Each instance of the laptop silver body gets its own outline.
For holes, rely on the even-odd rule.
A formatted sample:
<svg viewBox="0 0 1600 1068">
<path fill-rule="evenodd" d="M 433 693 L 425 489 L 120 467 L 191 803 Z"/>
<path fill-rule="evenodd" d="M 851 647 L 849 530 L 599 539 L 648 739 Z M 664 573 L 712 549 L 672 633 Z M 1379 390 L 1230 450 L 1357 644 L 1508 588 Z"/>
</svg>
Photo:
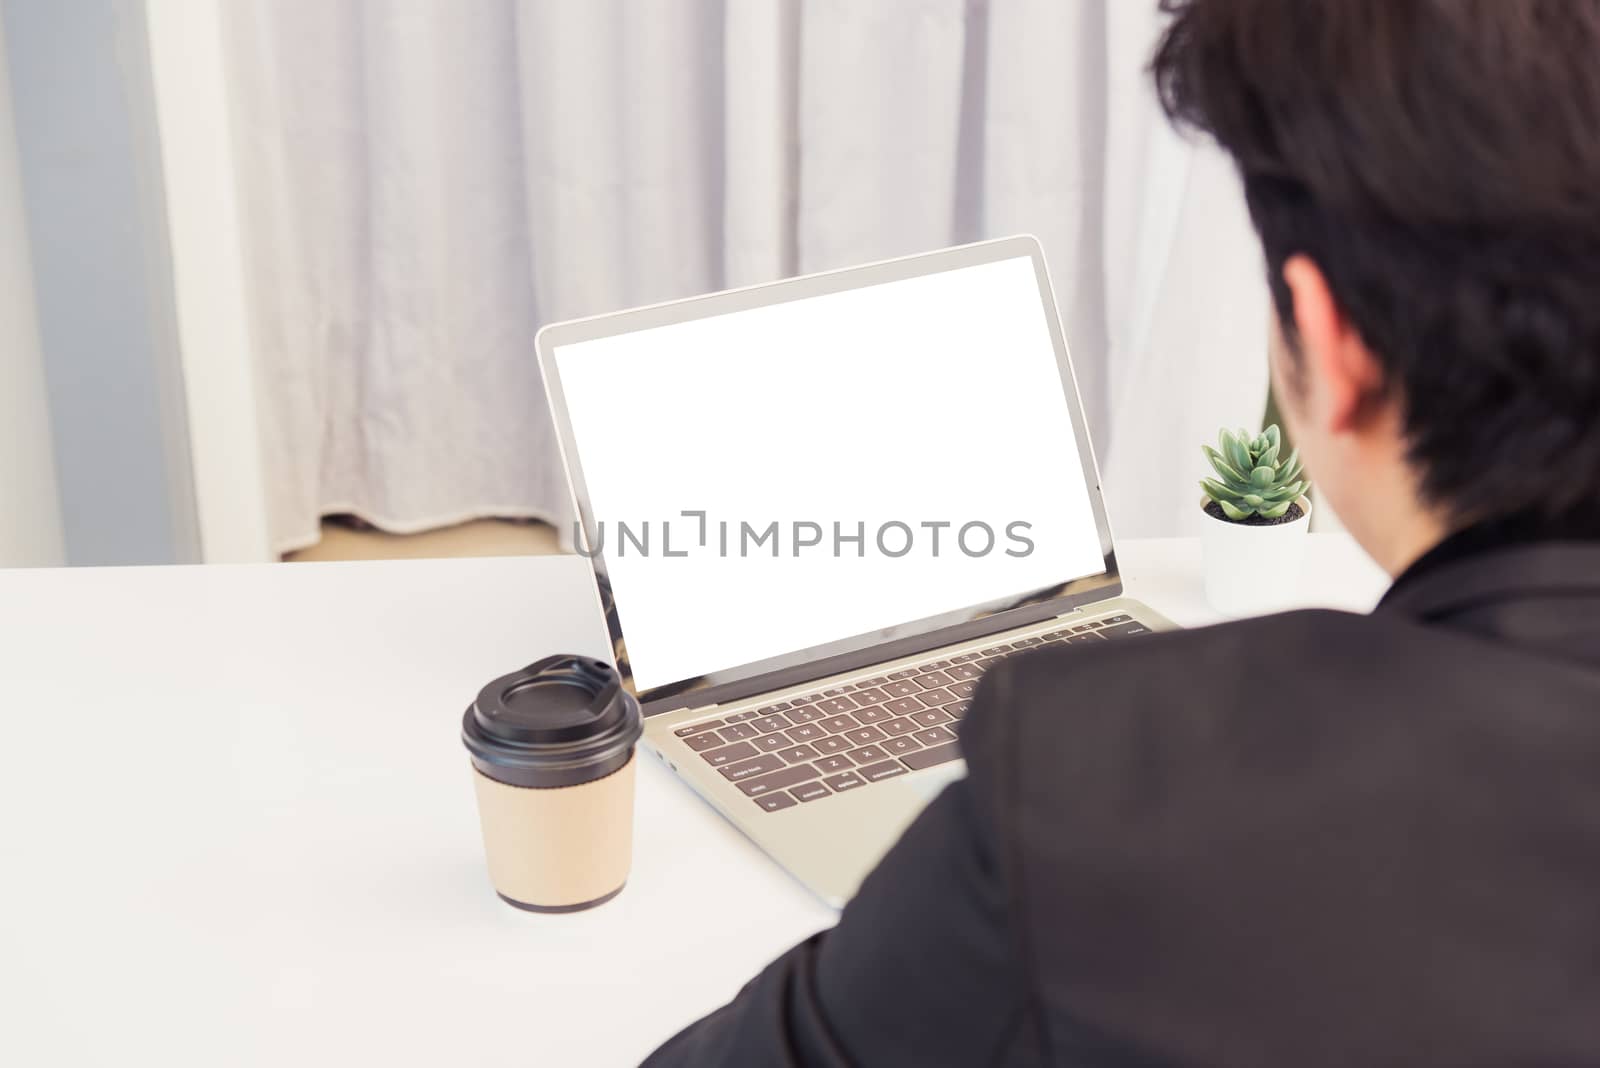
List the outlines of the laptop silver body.
<svg viewBox="0 0 1600 1068">
<path fill-rule="evenodd" d="M 1124 598 L 1095 460 L 1042 252 L 1033 237 L 1012 237 L 549 326 L 538 332 L 537 349 L 577 518 L 576 542 L 591 563 L 618 670 L 646 713 L 643 745 L 812 892 L 839 908 L 918 812 L 963 772 L 957 735 L 982 674 L 995 661 L 1045 644 L 1100 643 L 1173 627 L 1148 607 Z"/>
</svg>

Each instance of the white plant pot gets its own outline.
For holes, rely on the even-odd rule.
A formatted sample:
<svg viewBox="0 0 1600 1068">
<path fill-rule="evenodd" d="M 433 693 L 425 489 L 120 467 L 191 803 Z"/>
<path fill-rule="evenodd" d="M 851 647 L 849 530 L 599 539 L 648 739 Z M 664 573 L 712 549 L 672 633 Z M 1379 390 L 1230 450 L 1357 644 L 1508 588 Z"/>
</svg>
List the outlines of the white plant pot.
<svg viewBox="0 0 1600 1068">
<path fill-rule="evenodd" d="M 1290 607 L 1299 585 L 1312 507 L 1304 495 L 1296 500 L 1303 514 L 1291 523 L 1257 526 L 1217 519 L 1203 510 L 1209 498 L 1202 498 L 1204 575 L 1207 598 L 1216 611 L 1234 617 L 1266 614 Z"/>
</svg>

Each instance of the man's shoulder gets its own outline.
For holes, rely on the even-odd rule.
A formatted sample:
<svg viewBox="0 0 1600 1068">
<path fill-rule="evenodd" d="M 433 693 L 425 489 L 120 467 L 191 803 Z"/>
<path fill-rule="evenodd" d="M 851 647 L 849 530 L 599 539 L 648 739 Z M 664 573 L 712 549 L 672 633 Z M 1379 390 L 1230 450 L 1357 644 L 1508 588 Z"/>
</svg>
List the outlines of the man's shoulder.
<svg viewBox="0 0 1600 1068">
<path fill-rule="evenodd" d="M 1397 731 L 1427 732 L 1419 718 L 1394 715 L 1417 703 L 1418 662 L 1448 653 L 1432 648 L 1442 637 L 1410 619 L 1317 610 L 1297 612 L 1114 642 L 1050 648 L 1015 657 L 986 677 L 964 734 L 979 787 L 995 778 L 1032 777 L 1080 800 L 1098 792 L 1107 800 L 1133 789 L 1150 789 L 1169 797 L 1191 790 L 1249 790 L 1251 782 L 1293 773 L 1314 777 L 1373 745 L 1394 745 Z"/>
<path fill-rule="evenodd" d="M 1023 706 L 1066 703 L 1087 710 L 1125 703 L 1152 709 L 1165 704 L 1279 710 L 1328 685 L 1348 693 L 1347 686 L 1390 661 L 1403 661 L 1419 641 L 1427 643 L 1425 629 L 1406 619 L 1324 610 L 1307 610 L 1091 645 L 1052 647 L 1012 659 L 1004 668 L 1013 701 Z"/>
<path fill-rule="evenodd" d="M 1394 801 L 1403 808 L 1440 727 L 1415 698 L 1414 644 L 1433 641 L 1415 621 L 1324 611 L 1306 611 L 1121 641 L 1044 650 L 1016 657 L 987 675 L 962 732 L 973 794 L 999 834 L 1040 873 L 1058 864 L 1114 882 L 1139 883 L 1138 871 L 1176 847 L 1209 851 L 1247 847 L 1249 855 L 1292 847 L 1311 825 L 1367 820 L 1360 810 Z"/>
</svg>

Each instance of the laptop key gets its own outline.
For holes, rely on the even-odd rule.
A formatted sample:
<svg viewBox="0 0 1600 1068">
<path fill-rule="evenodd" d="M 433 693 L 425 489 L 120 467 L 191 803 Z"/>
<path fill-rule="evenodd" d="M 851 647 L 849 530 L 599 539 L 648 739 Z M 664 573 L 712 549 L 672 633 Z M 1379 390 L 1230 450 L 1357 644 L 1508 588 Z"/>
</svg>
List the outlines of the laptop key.
<svg viewBox="0 0 1600 1068">
<path fill-rule="evenodd" d="M 853 711 L 857 706 L 852 700 L 846 697 L 818 701 L 813 707 L 817 709 L 826 715 L 836 715 Z"/>
<path fill-rule="evenodd" d="M 898 737 L 891 737 L 882 743 L 881 748 L 890 754 L 898 756 L 921 748 L 921 744 L 911 735 L 903 735 Z"/>
<path fill-rule="evenodd" d="M 774 713 L 786 711 L 792 707 L 788 702 L 782 702 L 757 709 L 757 715 L 768 715 Z"/>
<path fill-rule="evenodd" d="M 954 760 L 960 759 L 959 742 L 950 742 L 945 744 L 919 751 L 899 758 L 910 770 L 921 770 Z"/>
<path fill-rule="evenodd" d="M 760 796 L 755 798 L 755 802 L 766 811 L 772 812 L 795 806 L 797 802 L 787 792 L 779 792 Z"/>
<path fill-rule="evenodd" d="M 866 781 L 853 771 L 840 774 L 825 778 L 821 780 L 836 793 L 841 793 L 859 786 L 866 785 Z"/>
<path fill-rule="evenodd" d="M 856 745 L 866 745 L 881 741 L 886 737 L 885 733 L 877 727 L 867 726 L 847 732 L 843 735 Z"/>
<path fill-rule="evenodd" d="M 1008 644 L 986 649 L 981 651 L 984 656 L 992 657 L 1011 650 L 1012 646 Z"/>
<path fill-rule="evenodd" d="M 754 727 L 743 724 L 737 724 L 721 728 L 716 732 L 727 742 L 732 742 L 749 739 L 757 736 L 759 733 Z"/>
<path fill-rule="evenodd" d="M 821 727 L 808 724 L 802 724 L 785 732 L 786 736 L 795 743 L 807 743 L 826 736 L 826 732 Z"/>
<path fill-rule="evenodd" d="M 983 670 L 975 665 L 959 664 L 947 669 L 947 674 L 953 679 L 958 681 L 963 680 L 975 679 L 981 676 Z"/>
<path fill-rule="evenodd" d="M 883 702 L 889 699 L 888 695 L 874 687 L 859 689 L 851 696 L 851 700 L 861 707 L 865 707 Z"/>
<path fill-rule="evenodd" d="M 755 738 L 752 743 L 755 749 L 763 753 L 775 752 L 782 749 L 790 747 L 793 743 L 789 740 L 783 732 L 775 732 Z"/>
<path fill-rule="evenodd" d="M 919 726 L 910 719 L 901 717 L 882 723 L 881 729 L 890 736 L 896 736 L 914 732 Z"/>
<path fill-rule="evenodd" d="M 843 752 L 851 747 L 849 740 L 841 735 L 823 737 L 813 743 L 818 752 L 824 754 L 833 754 Z"/>
<path fill-rule="evenodd" d="M 858 687 L 880 687 L 888 681 L 887 677 L 876 677 L 864 680 L 858 683 Z"/>
<path fill-rule="evenodd" d="M 794 723 L 809 723 L 822 718 L 827 714 L 812 706 L 792 709 L 787 715 Z"/>
<path fill-rule="evenodd" d="M 832 791 L 821 782 L 814 782 L 804 784 L 787 791 L 801 801 L 812 801 L 829 795 Z"/>
<path fill-rule="evenodd" d="M 931 747 L 954 741 L 955 737 L 946 727 L 933 727 L 919 732 L 912 736 L 923 745 Z"/>
<path fill-rule="evenodd" d="M 880 747 L 875 745 L 867 745 L 849 752 L 848 756 L 859 765 L 863 765 L 883 760 L 888 757 L 888 753 Z"/>
<path fill-rule="evenodd" d="M 883 707 L 869 707 L 857 711 L 853 714 L 864 724 L 873 724 L 889 718 L 894 714 Z"/>
<path fill-rule="evenodd" d="M 957 720 L 961 720 L 965 717 L 970 706 L 970 700 L 960 700 L 944 706 L 942 710 Z"/>
<path fill-rule="evenodd" d="M 720 767 L 744 759 L 758 755 L 758 750 L 749 742 L 740 742 L 703 752 L 702 757 L 713 766 Z"/>
<path fill-rule="evenodd" d="M 1070 629 L 1063 629 L 1041 635 L 1042 640 L 1047 642 L 1057 640 L 1065 637 L 1070 633 Z"/>
<path fill-rule="evenodd" d="M 788 699 L 794 709 L 811 702 L 816 698 L 813 696 L 802 696 Z"/>
<path fill-rule="evenodd" d="M 1130 622 L 1132 617 L 1126 614 L 1118 614 L 1103 619 L 1098 622 L 1103 626 L 1108 626 Z"/>
<path fill-rule="evenodd" d="M 858 768 L 858 774 L 868 782 L 875 782 L 907 773 L 907 769 L 899 761 L 893 759 Z"/>
<path fill-rule="evenodd" d="M 787 764 L 794 764 L 815 759 L 820 755 L 814 748 L 808 745 L 802 745 L 779 751 L 777 755 Z"/>
<path fill-rule="evenodd" d="M 821 756 L 815 762 L 815 766 L 824 773 L 836 773 L 853 769 L 854 765 L 848 756 L 842 755 Z"/>
<path fill-rule="evenodd" d="M 1020 639 L 1013 644 L 1014 649 L 1021 649 L 1028 648 L 1042 644 L 1042 639 L 1038 637 L 1031 637 Z"/>
<path fill-rule="evenodd" d="M 1091 632 L 1080 634 L 1076 634 L 1068 640 L 1070 644 L 1094 643 L 1098 643 L 1105 640 L 1099 633 L 1091 631 Z"/>
<path fill-rule="evenodd" d="M 979 652 L 975 652 L 954 657 L 950 660 L 952 664 L 965 664 L 978 659 L 983 655 Z"/>
<path fill-rule="evenodd" d="M 914 668 L 891 673 L 887 676 L 889 680 L 902 680 L 912 678 L 918 674 L 921 669 Z"/>
<path fill-rule="evenodd" d="M 889 702 L 885 707 L 888 711 L 897 716 L 910 714 L 920 710 L 924 707 L 920 701 L 912 697 L 906 697 Z"/>
<path fill-rule="evenodd" d="M 913 682 L 903 680 L 888 683 L 882 688 L 887 695 L 892 698 L 908 697 L 920 692 L 921 688 Z"/>
<path fill-rule="evenodd" d="M 684 740 L 690 749 L 697 752 L 703 752 L 724 745 L 724 740 L 717 731 L 690 736 Z"/>
<path fill-rule="evenodd" d="M 949 690 L 941 688 L 927 691 L 918 695 L 916 699 L 928 707 L 936 707 L 950 702 L 956 698 Z"/>
<path fill-rule="evenodd" d="M 719 726 L 723 725 L 724 721 L 720 719 L 715 719 L 679 728 L 673 732 L 678 737 L 685 737 L 707 731 Z"/>
<path fill-rule="evenodd" d="M 977 683 L 970 681 L 952 684 L 948 689 L 956 696 L 960 698 L 967 698 L 972 696 L 976 689 Z"/>
<path fill-rule="evenodd" d="M 1128 622 L 1118 625 L 1106 627 L 1099 632 L 1104 638 L 1111 639 L 1141 635 L 1152 633 L 1150 629 L 1140 622 Z"/>
<path fill-rule="evenodd" d="M 757 710 L 754 709 L 735 715 L 727 717 L 726 722 L 730 724 L 744 722 L 757 718 L 759 714 Z"/>
<path fill-rule="evenodd" d="M 821 697 L 837 697 L 845 693 L 845 689 L 841 687 L 822 690 Z"/>
<path fill-rule="evenodd" d="M 948 722 L 953 718 L 938 708 L 924 710 L 910 717 L 915 722 L 925 727 L 929 727 Z"/>
<path fill-rule="evenodd" d="M 915 680 L 922 689 L 932 689 L 948 685 L 952 680 L 942 672 L 934 671 L 917 676 Z"/>
<path fill-rule="evenodd" d="M 775 755 L 767 754 L 759 757 L 730 764 L 721 768 L 720 773 L 730 781 L 738 781 L 785 769 L 785 763 Z"/>
<path fill-rule="evenodd" d="M 859 727 L 860 723 L 855 717 L 848 715 L 839 715 L 820 721 L 819 725 L 831 734 L 836 734 Z"/>
<path fill-rule="evenodd" d="M 771 774 L 739 781 L 738 788 L 748 796 L 754 797 L 785 789 L 819 777 L 821 773 L 809 764 L 799 764 L 784 768 Z"/>
<path fill-rule="evenodd" d="M 795 725 L 784 714 L 770 714 L 757 720 L 754 725 L 760 733 L 769 733 Z"/>
</svg>

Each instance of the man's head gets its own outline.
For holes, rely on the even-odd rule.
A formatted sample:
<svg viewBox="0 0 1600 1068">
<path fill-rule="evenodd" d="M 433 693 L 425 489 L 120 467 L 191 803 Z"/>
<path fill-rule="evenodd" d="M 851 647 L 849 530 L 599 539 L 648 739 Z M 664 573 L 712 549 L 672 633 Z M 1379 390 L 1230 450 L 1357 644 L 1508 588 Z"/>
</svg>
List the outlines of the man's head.
<svg viewBox="0 0 1600 1068">
<path fill-rule="evenodd" d="M 1171 22 L 1152 62 L 1157 88 L 1169 117 L 1212 134 L 1236 160 L 1265 253 L 1278 326 L 1272 370 L 1287 423 L 1323 493 L 1382 564 L 1401 567 L 1428 543 L 1405 546 L 1401 526 L 1442 532 L 1479 520 L 1512 517 L 1553 532 L 1600 533 L 1600 0 L 1161 0 Z"/>
</svg>

